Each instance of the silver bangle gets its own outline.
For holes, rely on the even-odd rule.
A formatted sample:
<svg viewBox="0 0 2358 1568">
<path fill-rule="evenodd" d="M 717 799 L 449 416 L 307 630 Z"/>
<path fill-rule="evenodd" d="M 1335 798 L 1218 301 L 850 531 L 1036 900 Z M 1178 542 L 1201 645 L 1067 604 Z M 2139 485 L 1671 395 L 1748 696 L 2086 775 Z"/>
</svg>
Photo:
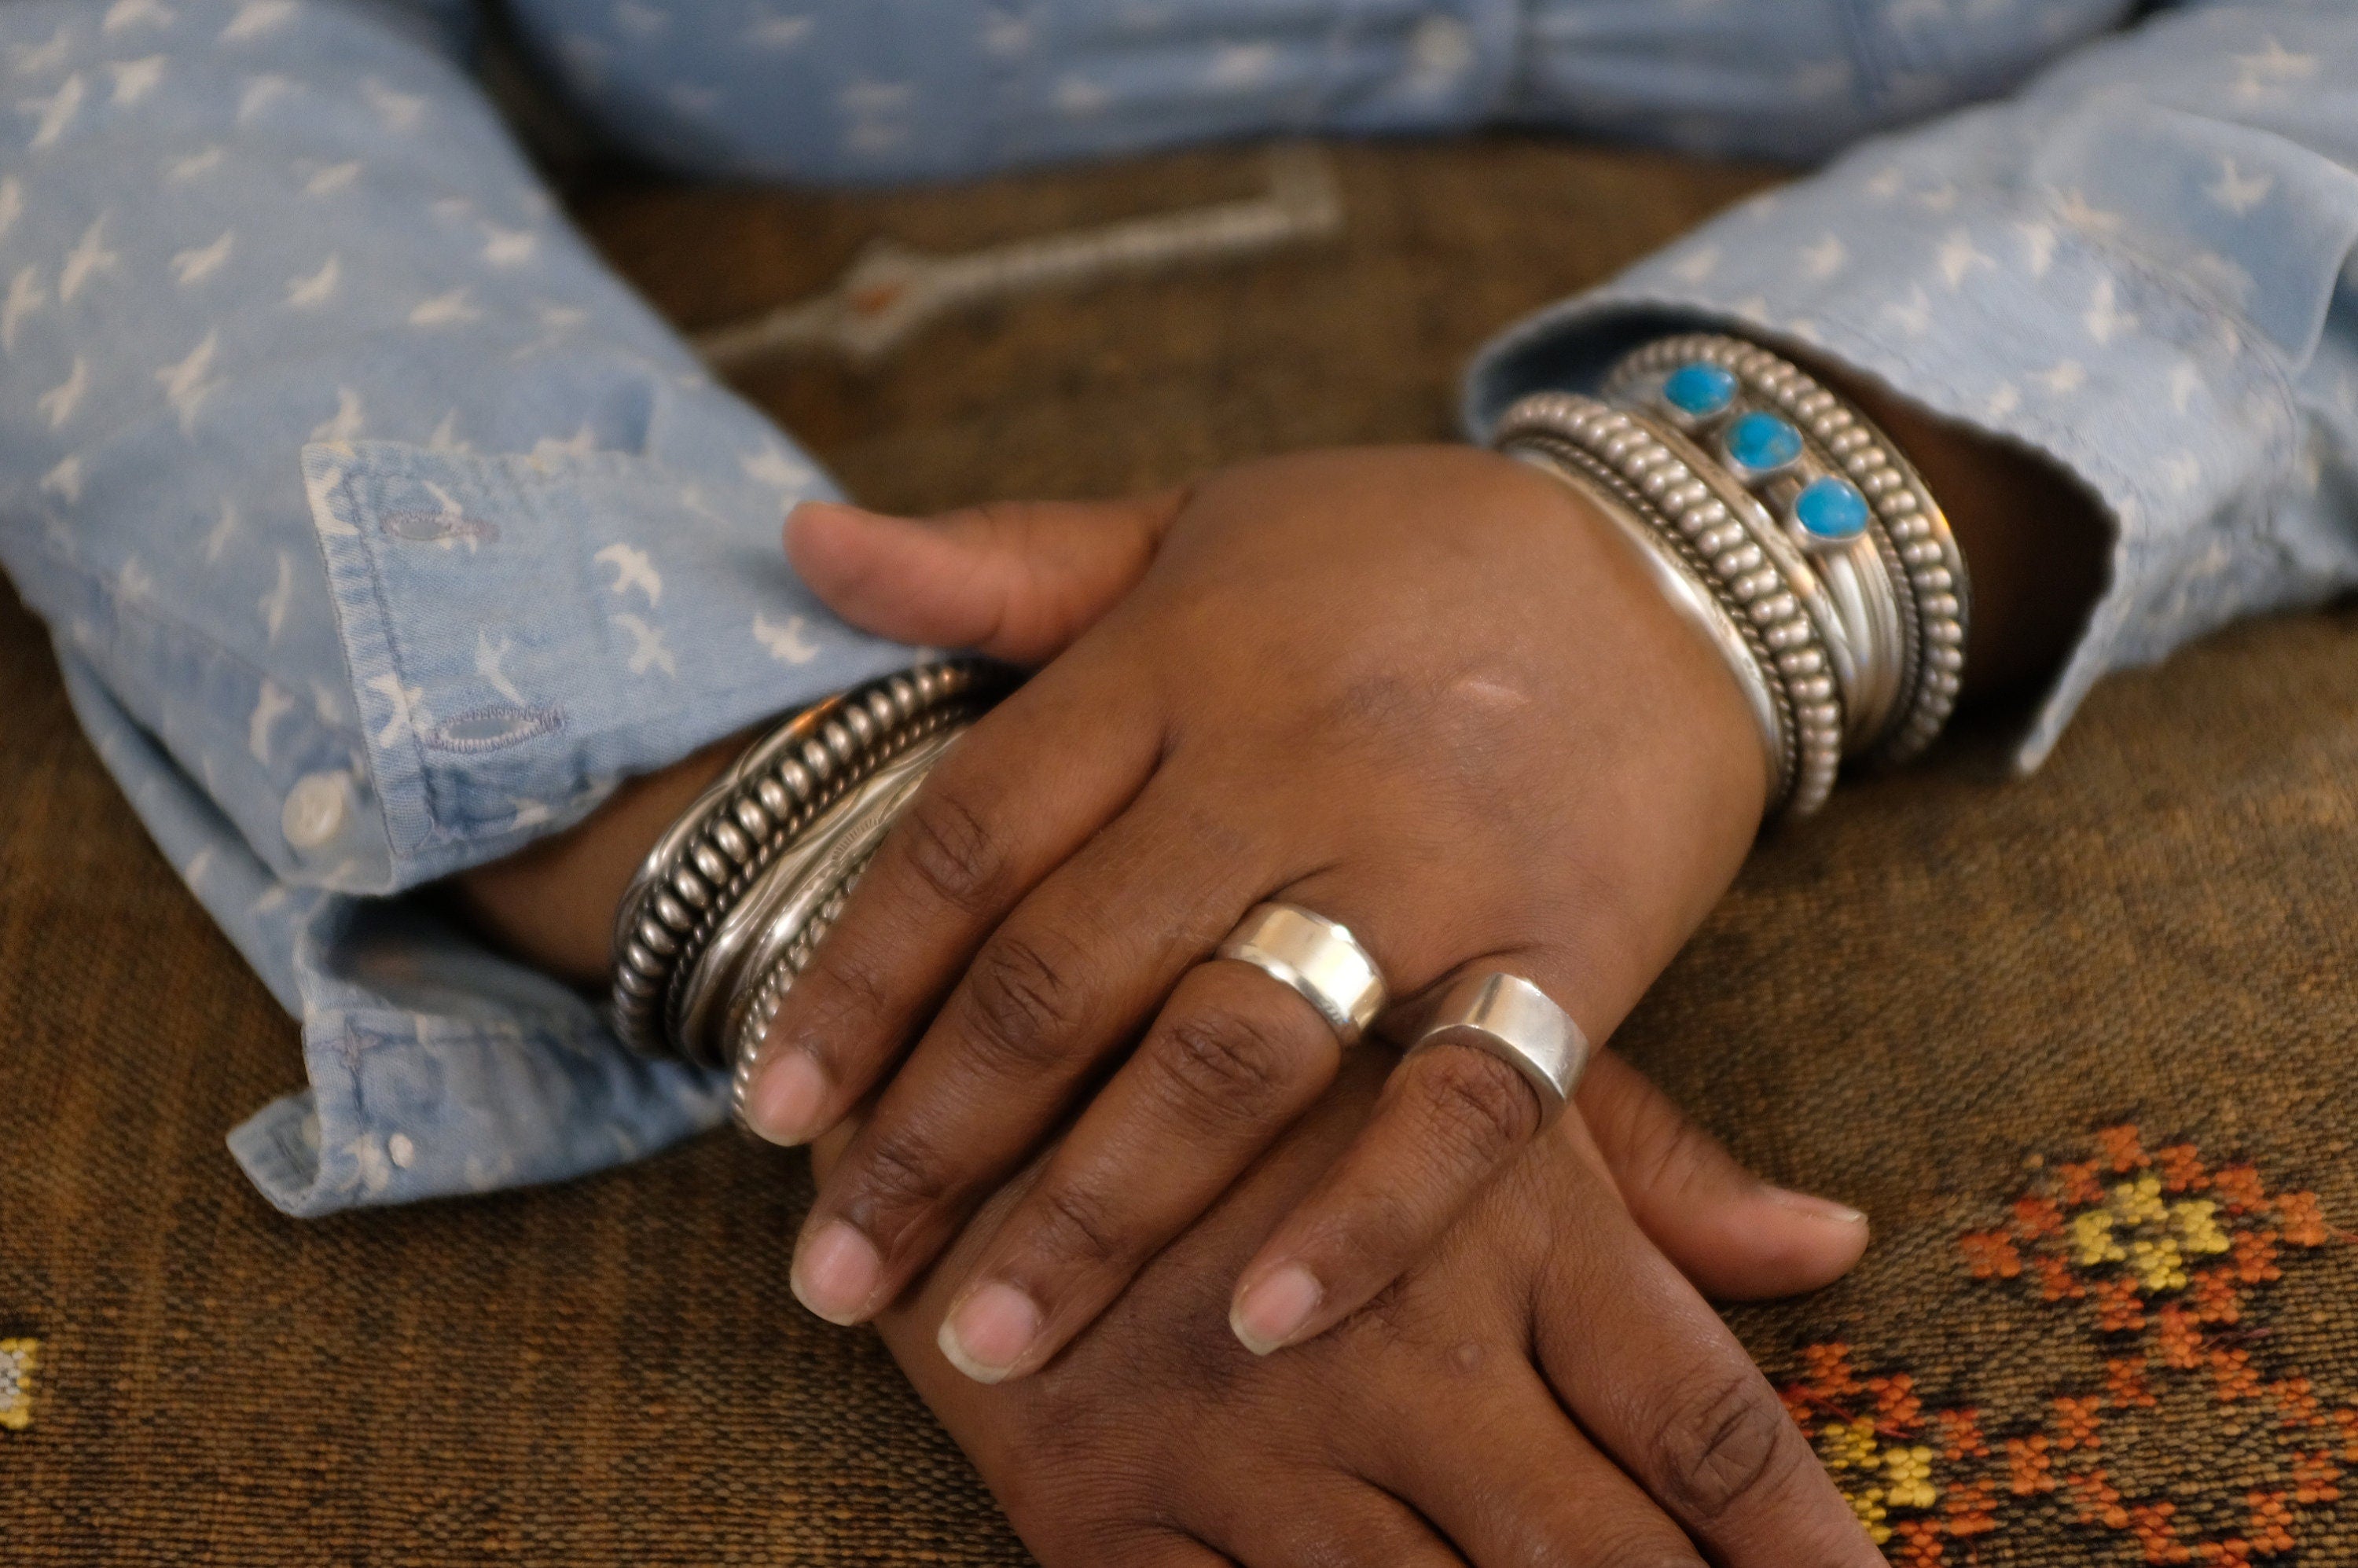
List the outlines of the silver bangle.
<svg viewBox="0 0 2358 1568">
<path fill-rule="evenodd" d="M 616 919 L 609 1020 L 619 1038 L 643 1053 L 688 1054 L 711 1065 L 724 1065 L 700 1039 L 692 1046 L 680 1031 L 685 987 L 726 920 L 755 881 L 824 811 L 871 775 L 929 737 L 969 725 L 989 705 L 997 685 L 982 665 L 952 663 L 929 665 L 879 679 L 798 711 L 763 735 L 672 825 L 645 858 L 621 902 Z"/>
<path fill-rule="evenodd" d="M 1572 445 L 1527 434 L 1504 449 L 1506 454 L 1534 466 L 1577 490 L 1635 549 L 1656 586 L 1675 610 L 1713 645 L 1740 688 L 1763 745 L 1768 800 L 1780 801 L 1790 790 L 1797 753 L 1791 710 L 1780 686 L 1768 675 L 1768 655 L 1747 615 L 1715 590 L 1709 567 L 1644 496 L 1600 460 Z"/>
<path fill-rule="evenodd" d="M 1658 535 L 1686 547 L 1680 554 L 1737 621 L 1758 635 L 1758 665 L 1784 695 L 1794 755 L 1790 773 L 1769 802 L 1769 812 L 1805 816 L 1823 804 L 1841 762 L 1842 705 L 1820 616 L 1804 601 L 1815 580 L 1790 560 L 1764 510 L 1683 439 L 1634 413 L 1573 394 L 1541 392 L 1517 402 L 1502 418 L 1496 442 L 1503 451 L 1531 444 L 1565 446 L 1605 466 L 1645 499 Z"/>
<path fill-rule="evenodd" d="M 1818 477 L 1840 476 L 1864 499 L 1870 512 L 1861 540 L 1847 550 L 1817 557 L 1831 581 L 1846 568 L 1862 598 L 1875 594 L 1869 561 L 1879 568 L 1900 623 L 1900 649 L 1887 711 L 1873 723 L 1879 702 L 1861 703 L 1851 750 L 1887 763 L 1907 761 L 1922 751 L 1943 729 L 1959 697 L 1971 596 L 1966 567 L 1948 522 L 1920 475 L 1898 448 L 1864 414 L 1790 361 L 1747 341 L 1720 334 L 1689 333 L 1656 341 L 1630 353 L 1608 373 L 1606 395 L 1616 399 L 1638 398 L 1671 415 L 1680 412 L 1661 395 L 1664 381 L 1690 363 L 1715 366 L 1732 375 L 1739 388 L 1738 405 L 1771 409 L 1798 429 L 1808 448 L 1802 466 Z M 1790 516 L 1792 492 L 1779 498 Z"/>
</svg>

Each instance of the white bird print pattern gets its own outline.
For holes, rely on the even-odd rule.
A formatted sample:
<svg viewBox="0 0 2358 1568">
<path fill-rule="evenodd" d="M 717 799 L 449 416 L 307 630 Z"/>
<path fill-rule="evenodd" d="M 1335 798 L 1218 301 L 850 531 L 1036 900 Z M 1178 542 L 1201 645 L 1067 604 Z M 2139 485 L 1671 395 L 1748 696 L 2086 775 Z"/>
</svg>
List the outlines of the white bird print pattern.
<svg viewBox="0 0 2358 1568">
<path fill-rule="evenodd" d="M 169 263 L 176 283 L 184 288 L 208 280 L 227 263 L 234 248 L 234 231 L 225 230 L 219 237 L 208 245 L 182 250 L 172 255 Z"/>
<path fill-rule="evenodd" d="M 618 599 L 635 589 L 644 593 L 651 609 L 660 604 L 664 583 L 647 553 L 626 543 L 617 542 L 601 548 L 591 557 L 594 561 L 612 568 L 615 574 L 608 590 Z"/>
<path fill-rule="evenodd" d="M 788 616 L 783 624 L 771 623 L 765 615 L 757 611 L 753 619 L 752 632 L 754 638 L 769 654 L 772 658 L 782 663 L 797 665 L 806 664 L 817 658 L 820 651 L 819 646 L 806 635 L 805 618 L 798 614 Z"/>
<path fill-rule="evenodd" d="M 627 633 L 633 640 L 633 648 L 628 662 L 629 672 L 635 676 L 658 668 L 667 676 L 677 676 L 677 665 L 674 655 L 666 644 L 662 631 L 634 613 L 622 612 L 609 615 L 609 622 Z"/>
</svg>

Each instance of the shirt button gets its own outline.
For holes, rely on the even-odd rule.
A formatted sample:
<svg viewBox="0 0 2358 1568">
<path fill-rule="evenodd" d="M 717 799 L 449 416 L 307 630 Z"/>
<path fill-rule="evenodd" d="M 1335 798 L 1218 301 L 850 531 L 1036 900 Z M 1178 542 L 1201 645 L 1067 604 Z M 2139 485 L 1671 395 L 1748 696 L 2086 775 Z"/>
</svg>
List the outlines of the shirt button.
<svg viewBox="0 0 2358 1568">
<path fill-rule="evenodd" d="M 345 825 L 350 795 L 349 775 L 341 772 L 309 773 L 297 781 L 286 798 L 282 811 L 282 832 L 289 846 L 299 850 L 318 849 L 334 839 Z"/>
</svg>

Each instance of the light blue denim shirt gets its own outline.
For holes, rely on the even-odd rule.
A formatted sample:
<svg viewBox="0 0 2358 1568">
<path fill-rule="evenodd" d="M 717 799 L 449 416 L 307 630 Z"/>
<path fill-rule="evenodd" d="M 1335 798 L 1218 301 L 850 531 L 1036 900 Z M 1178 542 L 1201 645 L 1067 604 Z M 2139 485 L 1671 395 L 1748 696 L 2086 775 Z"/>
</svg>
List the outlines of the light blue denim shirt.
<svg viewBox="0 0 2358 1568">
<path fill-rule="evenodd" d="M 722 388 L 565 225 L 467 70 L 467 11 L 356 0 L 9 0 L 0 33 L 0 559 L 49 625 L 81 721 L 171 862 L 301 1024 L 308 1083 L 233 1131 L 233 1152 L 271 1202 L 297 1216 L 561 1177 L 648 1152 L 721 1117 L 715 1080 L 622 1051 L 582 996 L 486 951 L 400 893 L 581 818 L 622 778 L 908 656 L 833 622 L 785 570 L 777 536 L 788 503 L 831 490 L 790 438 Z M 2094 0 L 514 0 L 520 34 L 582 113 L 623 144 L 680 170 L 878 182 L 1274 131 L 1408 132 L 1513 120 L 1703 149 L 1841 159 L 1727 215 L 1612 284 L 1518 327 L 1482 358 L 1469 383 L 1475 428 L 1523 387 L 1581 383 L 1619 345 L 1667 325 L 1720 322 L 1847 362 L 1949 416 L 2052 455 L 2082 478 L 2117 524 L 2114 581 L 2024 752 L 2035 762 L 2092 681 L 2241 614 L 2324 599 L 2358 579 L 2358 0 L 2145 6 Z"/>
</svg>

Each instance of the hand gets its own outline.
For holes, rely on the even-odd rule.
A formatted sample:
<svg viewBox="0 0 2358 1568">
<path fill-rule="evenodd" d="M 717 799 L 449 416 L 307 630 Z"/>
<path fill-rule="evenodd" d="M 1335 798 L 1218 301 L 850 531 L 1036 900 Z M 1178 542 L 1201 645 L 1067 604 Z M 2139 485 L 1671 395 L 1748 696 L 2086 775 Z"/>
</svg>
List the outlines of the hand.
<svg viewBox="0 0 2358 1568">
<path fill-rule="evenodd" d="M 1766 782 L 1758 743 L 1727 671 L 1659 599 L 1624 543 L 1570 491 L 1519 463 L 1449 448 L 1318 454 L 1233 470 L 1186 493 L 1108 508 L 1001 508 L 980 514 L 1000 534 L 1085 540 L 1077 570 L 1039 575 L 1040 551 L 1001 557 L 997 579 L 961 600 L 942 572 L 904 575 L 882 601 L 837 533 L 898 529 L 915 556 L 958 534 L 806 507 L 789 535 L 798 569 L 850 618 L 891 631 L 1037 657 L 1128 576 L 1137 588 L 949 754 L 781 1010 L 750 1098 L 755 1126 L 794 1141 L 830 1127 L 881 1080 L 918 1030 L 934 1021 L 815 1205 L 795 1270 L 797 1292 L 822 1315 L 853 1322 L 887 1303 L 1041 1140 L 1109 1057 L 1146 1031 L 957 1296 L 944 1340 L 977 1377 L 1013 1376 L 1044 1364 L 1317 1094 L 1336 1067 L 1336 1042 L 1306 1003 L 1249 968 L 1200 961 L 1247 907 L 1271 896 L 1307 904 L 1350 925 L 1401 994 L 1421 991 L 1482 960 L 1533 978 L 1598 1038 L 1609 1032 L 1721 892 L 1749 841 Z M 1537 1125 L 1538 1104 L 1509 1068 L 1475 1052 L 1444 1047 L 1409 1059 L 1368 1133 L 1244 1272 L 1238 1332 L 1260 1349 L 1314 1336 L 1382 1289 Z M 1865 1239 L 1854 1217 L 1802 1246 L 1840 1271 Z"/>
<path fill-rule="evenodd" d="M 1214 1564 L 1513 1568 L 1879 1568 L 1881 1559 L 1741 1347 L 1633 1227 L 1570 1117 L 1485 1190 L 1440 1242 L 1368 1311 L 1326 1337 L 1278 1357 L 1251 1358 L 1223 1331 L 1224 1281 L 1368 1119 L 1382 1064 L 1364 1055 L 1346 1067 L 1342 1082 L 1195 1228 L 1154 1260 L 1095 1327 L 1051 1368 L 1019 1383 L 987 1389 L 959 1377 L 936 1350 L 932 1326 L 1023 1187 L 994 1198 L 916 1298 L 879 1319 L 887 1344 L 986 1478 L 1043 1568 L 1211 1568 Z"/>
</svg>

